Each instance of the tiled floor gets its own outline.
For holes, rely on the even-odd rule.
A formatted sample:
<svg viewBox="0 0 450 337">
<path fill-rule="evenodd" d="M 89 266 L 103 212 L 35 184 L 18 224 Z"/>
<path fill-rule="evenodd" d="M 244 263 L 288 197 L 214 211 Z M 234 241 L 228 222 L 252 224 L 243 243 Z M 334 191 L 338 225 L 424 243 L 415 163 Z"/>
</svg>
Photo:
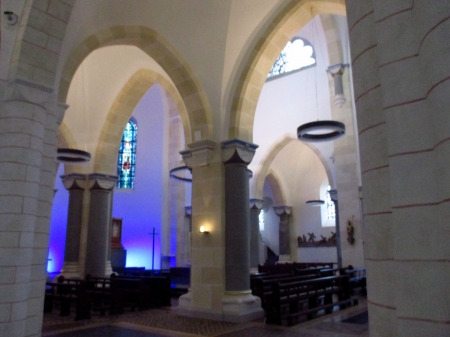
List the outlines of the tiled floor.
<svg viewBox="0 0 450 337">
<path fill-rule="evenodd" d="M 73 317 L 59 317 L 56 313 L 44 315 L 43 336 L 64 337 L 154 337 L 162 336 L 183 337 L 197 336 L 226 337 L 273 337 L 292 337 L 296 336 L 309 337 L 352 337 L 356 336 L 365 337 L 369 336 L 367 323 L 360 324 L 341 322 L 344 320 L 362 313 L 366 312 L 366 299 L 360 296 L 359 305 L 311 320 L 291 327 L 267 325 L 261 320 L 241 324 L 186 317 L 177 315 L 173 309 L 176 304 L 176 300 L 172 308 L 156 309 L 137 312 L 130 312 L 118 316 L 106 317 L 94 316 L 91 320 L 74 322 Z"/>
</svg>

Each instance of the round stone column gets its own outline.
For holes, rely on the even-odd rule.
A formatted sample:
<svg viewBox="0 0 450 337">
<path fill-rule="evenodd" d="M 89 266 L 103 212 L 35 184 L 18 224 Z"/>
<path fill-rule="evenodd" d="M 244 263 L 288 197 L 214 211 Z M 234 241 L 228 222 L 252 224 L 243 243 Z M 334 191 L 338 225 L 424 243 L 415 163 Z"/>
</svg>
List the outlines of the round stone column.
<svg viewBox="0 0 450 337">
<path fill-rule="evenodd" d="M 82 222 L 84 188 L 85 188 L 87 176 L 79 174 L 64 175 L 61 178 L 65 187 L 69 192 L 69 203 L 67 220 L 66 239 L 64 261 L 64 263 L 60 274 L 67 278 L 81 278 L 79 262 L 80 252 L 80 246 Z"/>
<path fill-rule="evenodd" d="M 112 203 L 113 189 L 117 181 L 117 177 L 98 174 L 91 174 L 89 177 L 90 201 L 89 222 L 87 241 L 85 270 L 85 274 L 102 277 L 109 276 L 112 272 L 111 264 L 109 259 L 110 257 L 110 230 L 112 218 Z"/>
<path fill-rule="evenodd" d="M 264 200 L 258 199 L 250 199 L 250 267 L 252 272 L 257 271 L 258 265 L 260 262 L 260 237 L 259 220 L 259 216 Z"/>
<path fill-rule="evenodd" d="M 291 259 L 290 252 L 291 254 L 290 243 L 290 218 L 292 211 L 292 207 L 288 206 L 278 206 L 274 208 L 275 213 L 279 216 L 280 220 L 279 225 L 279 255 L 280 253 L 279 261 L 290 261 Z"/>
<path fill-rule="evenodd" d="M 263 315 L 259 299 L 251 295 L 250 284 L 250 211 L 248 203 L 249 199 L 249 177 L 247 167 L 254 155 L 257 145 L 248 143 L 236 139 L 222 143 L 222 157 L 225 169 L 225 280 L 224 311 L 225 315 L 231 315 L 235 320 L 239 317 L 243 320 Z"/>
</svg>

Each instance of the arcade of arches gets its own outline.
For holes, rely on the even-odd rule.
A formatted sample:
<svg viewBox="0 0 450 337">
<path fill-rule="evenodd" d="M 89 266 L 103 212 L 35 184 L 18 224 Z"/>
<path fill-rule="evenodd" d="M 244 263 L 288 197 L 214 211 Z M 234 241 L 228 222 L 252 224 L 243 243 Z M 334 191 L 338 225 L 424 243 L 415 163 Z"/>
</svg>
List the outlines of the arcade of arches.
<svg viewBox="0 0 450 337">
<path fill-rule="evenodd" d="M 100 276 L 111 274 L 110 218 L 123 218 L 122 243 L 127 250 L 126 265 L 151 267 L 191 266 L 190 291 L 179 299 L 178 313 L 184 315 L 235 321 L 247 321 L 263 315 L 259 300 L 249 292 L 249 271 L 264 260 L 261 247 L 270 247 L 284 261 L 337 260 L 336 248 L 303 249 L 297 246 L 297 237 L 313 231 L 317 237 L 330 235 L 336 228 L 323 208 L 307 208 L 305 201 L 324 197 L 328 184 L 337 191 L 340 224 L 353 220 L 355 244 L 346 243 L 346 226 L 340 226 L 342 264 L 367 268 L 370 336 L 450 336 L 449 286 L 450 262 L 448 219 L 450 143 L 448 104 L 450 69 L 447 40 L 450 30 L 450 5 L 447 1 L 269 0 L 2 0 L 1 9 L 0 77 L 1 81 L 0 126 L 0 330 L 4 336 L 41 336 L 44 290 L 48 271 L 79 278 L 88 273 Z M 134 189 L 116 189 L 118 149 L 125 125 L 132 117 L 137 126 L 136 181 Z M 294 38 L 301 38 L 314 48 L 315 65 L 267 80 L 267 75 L 285 45 Z M 303 143 L 296 138 L 296 127 L 311 120 L 339 120 L 346 125 L 346 136 L 331 142 Z M 57 164 L 57 148 L 81 149 L 92 154 L 89 164 Z M 191 185 L 169 179 L 170 169 L 187 164 L 193 176 Z M 255 235 L 249 223 L 254 209 L 263 209 L 263 227 Z M 290 216 L 283 232 L 278 228 L 280 209 Z M 186 226 L 186 209 L 190 211 L 191 226 Z M 4 12 L 14 12 L 16 23 Z M 203 225 L 210 235 L 198 232 Z M 155 238 L 152 256 L 152 227 Z"/>
</svg>

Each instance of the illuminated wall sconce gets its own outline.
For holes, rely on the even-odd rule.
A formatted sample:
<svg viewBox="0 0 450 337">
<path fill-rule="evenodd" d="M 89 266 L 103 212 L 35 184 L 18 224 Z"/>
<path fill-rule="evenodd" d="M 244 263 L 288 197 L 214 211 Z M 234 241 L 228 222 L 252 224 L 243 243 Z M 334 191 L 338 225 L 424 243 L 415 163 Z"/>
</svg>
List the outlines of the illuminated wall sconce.
<svg viewBox="0 0 450 337">
<path fill-rule="evenodd" d="M 205 226 L 200 226 L 200 230 L 199 231 L 200 233 L 204 233 L 208 234 L 210 232 L 205 230 Z"/>
</svg>

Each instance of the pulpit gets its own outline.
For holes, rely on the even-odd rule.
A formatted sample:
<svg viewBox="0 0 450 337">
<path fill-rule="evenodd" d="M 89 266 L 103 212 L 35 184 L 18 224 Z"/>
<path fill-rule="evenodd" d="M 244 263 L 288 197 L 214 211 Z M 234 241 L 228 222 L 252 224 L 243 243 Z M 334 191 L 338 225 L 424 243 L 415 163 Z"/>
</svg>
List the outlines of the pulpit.
<svg viewBox="0 0 450 337">
<path fill-rule="evenodd" d="M 126 262 L 126 251 L 122 244 L 122 218 L 113 218 L 111 226 L 111 264 L 112 268 L 125 268 Z"/>
</svg>

